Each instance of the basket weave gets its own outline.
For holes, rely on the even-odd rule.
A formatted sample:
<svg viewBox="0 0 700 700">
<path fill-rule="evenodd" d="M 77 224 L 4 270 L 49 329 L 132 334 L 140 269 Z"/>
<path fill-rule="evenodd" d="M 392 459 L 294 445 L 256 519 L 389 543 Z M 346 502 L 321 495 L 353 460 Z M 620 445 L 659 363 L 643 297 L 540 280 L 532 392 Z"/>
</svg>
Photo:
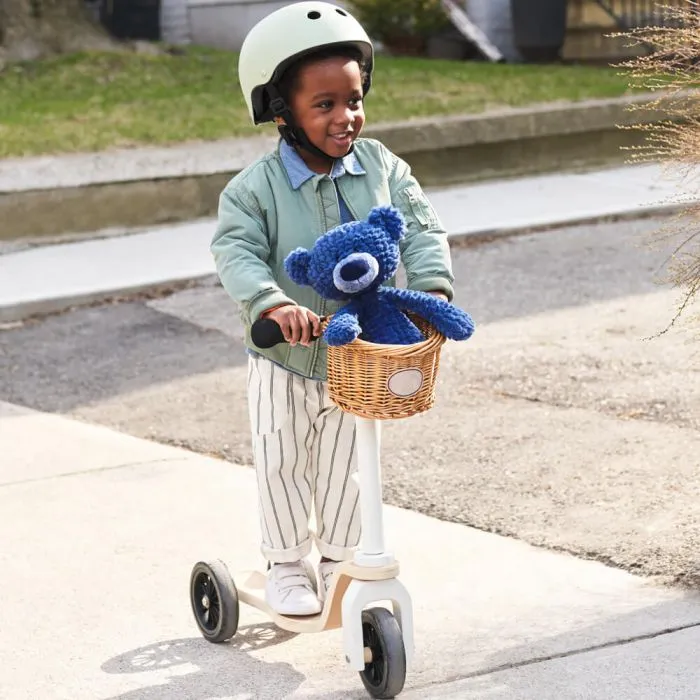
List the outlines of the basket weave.
<svg viewBox="0 0 700 700">
<path fill-rule="evenodd" d="M 441 348 L 446 338 L 425 320 L 411 315 L 411 319 L 423 333 L 425 340 L 411 345 L 385 345 L 372 343 L 358 339 L 346 345 L 328 347 L 328 377 L 329 395 L 332 401 L 345 411 L 364 418 L 377 419 L 396 419 L 409 417 L 431 409 L 435 400 L 435 388 Z"/>
</svg>

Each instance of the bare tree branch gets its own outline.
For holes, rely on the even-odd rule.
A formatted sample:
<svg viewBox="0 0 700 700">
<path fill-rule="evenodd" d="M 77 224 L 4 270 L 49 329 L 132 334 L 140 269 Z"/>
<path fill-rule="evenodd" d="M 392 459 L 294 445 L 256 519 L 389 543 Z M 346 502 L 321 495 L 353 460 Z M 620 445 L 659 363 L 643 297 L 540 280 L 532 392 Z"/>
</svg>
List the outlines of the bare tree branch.
<svg viewBox="0 0 700 700">
<path fill-rule="evenodd" d="M 630 80 L 630 86 L 658 93 L 658 97 L 634 109 L 653 109 L 669 117 L 665 120 L 650 124 L 637 124 L 627 127 L 645 132 L 644 144 L 630 149 L 632 162 L 664 161 L 668 171 L 683 179 L 686 191 L 696 192 L 700 173 L 700 68 L 700 1 L 689 0 L 685 6 L 661 6 L 665 26 L 645 27 L 611 35 L 624 38 L 633 46 L 645 45 L 649 53 L 625 61 L 617 65 Z M 673 239 L 679 239 L 668 258 L 668 281 L 682 290 L 682 299 L 676 314 L 662 334 L 671 328 L 700 295 L 700 206 L 691 203 L 682 213 L 678 221 L 657 239 L 667 244 Z"/>
</svg>

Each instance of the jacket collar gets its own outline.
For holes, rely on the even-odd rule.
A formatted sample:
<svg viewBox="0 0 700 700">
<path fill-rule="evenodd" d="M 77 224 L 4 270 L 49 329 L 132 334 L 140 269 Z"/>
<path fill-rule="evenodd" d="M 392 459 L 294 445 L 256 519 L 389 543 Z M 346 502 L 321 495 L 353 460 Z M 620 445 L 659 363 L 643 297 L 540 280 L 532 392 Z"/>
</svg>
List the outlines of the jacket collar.
<svg viewBox="0 0 700 700">
<path fill-rule="evenodd" d="M 296 150 L 282 139 L 279 149 L 281 159 L 286 171 L 293 189 L 297 190 L 308 180 L 319 175 L 308 167 Z M 366 174 L 355 153 L 351 152 L 343 158 L 334 162 L 330 177 L 335 179 L 347 174 L 355 176 Z"/>
</svg>

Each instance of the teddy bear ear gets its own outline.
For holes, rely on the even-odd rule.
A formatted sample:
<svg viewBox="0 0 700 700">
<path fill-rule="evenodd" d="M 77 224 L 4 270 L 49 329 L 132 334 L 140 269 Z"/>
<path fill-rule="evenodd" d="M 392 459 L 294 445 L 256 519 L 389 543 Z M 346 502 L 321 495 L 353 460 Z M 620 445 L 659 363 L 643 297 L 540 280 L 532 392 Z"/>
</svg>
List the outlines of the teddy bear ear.
<svg viewBox="0 0 700 700">
<path fill-rule="evenodd" d="M 309 285 L 308 272 L 311 257 L 308 251 L 302 248 L 297 248 L 288 255 L 285 260 L 285 270 L 292 281 L 300 285 Z"/>
<path fill-rule="evenodd" d="M 368 216 L 368 222 L 373 225 L 381 227 L 389 233 L 393 239 L 397 241 L 401 239 L 405 232 L 405 220 L 399 210 L 391 206 L 381 206 L 373 209 Z"/>
</svg>

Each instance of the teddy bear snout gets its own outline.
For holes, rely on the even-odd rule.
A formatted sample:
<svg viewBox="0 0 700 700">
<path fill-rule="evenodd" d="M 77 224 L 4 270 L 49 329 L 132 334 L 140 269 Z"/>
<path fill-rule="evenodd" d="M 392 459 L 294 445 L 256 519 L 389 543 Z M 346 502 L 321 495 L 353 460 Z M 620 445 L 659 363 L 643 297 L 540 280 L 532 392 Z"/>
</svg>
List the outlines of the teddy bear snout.
<svg viewBox="0 0 700 700">
<path fill-rule="evenodd" d="M 348 293 L 356 293 L 369 287 L 377 277 L 379 272 L 379 266 L 377 261 L 370 253 L 353 253 L 344 258 L 337 263 L 333 272 L 333 278 L 335 286 L 341 291 Z"/>
</svg>

